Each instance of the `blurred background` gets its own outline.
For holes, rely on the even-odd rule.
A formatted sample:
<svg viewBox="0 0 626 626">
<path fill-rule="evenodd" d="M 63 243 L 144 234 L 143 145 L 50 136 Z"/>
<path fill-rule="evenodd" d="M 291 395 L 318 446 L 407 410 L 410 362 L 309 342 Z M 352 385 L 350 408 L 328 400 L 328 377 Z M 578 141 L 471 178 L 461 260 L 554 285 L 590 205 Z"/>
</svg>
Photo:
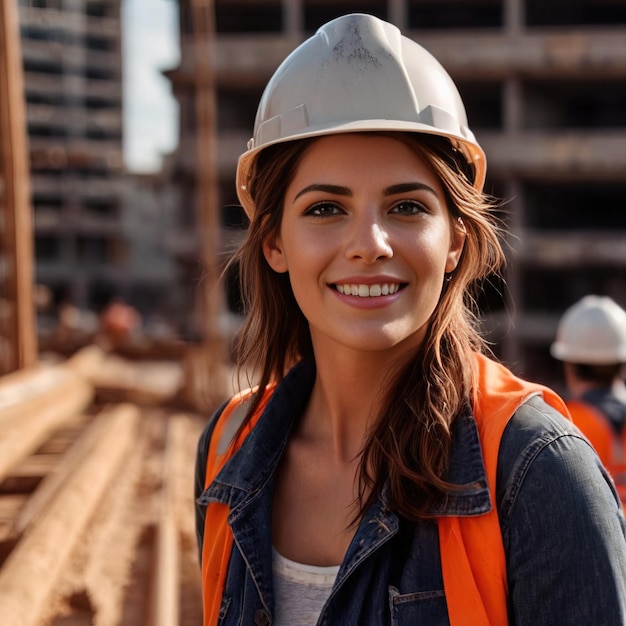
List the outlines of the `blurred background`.
<svg viewBox="0 0 626 626">
<path fill-rule="evenodd" d="M 364 11 L 394 22 L 438 57 L 457 83 L 467 107 L 469 121 L 488 157 L 488 191 L 506 200 L 502 214 L 512 233 L 507 282 L 494 284 L 480 303 L 486 328 L 497 354 L 521 373 L 557 386 L 560 382 L 547 349 L 562 311 L 586 293 L 607 294 L 625 305 L 626 226 L 626 0 L 342 0 L 219 0 L 204 3 L 184 0 L 18 0 L 30 177 L 39 347 L 70 351 L 91 339 L 100 315 L 115 298 L 133 307 L 139 315 L 132 337 L 136 349 L 201 342 L 209 331 L 231 339 L 241 314 L 235 280 L 217 283 L 214 273 L 205 274 L 204 262 L 216 263 L 217 275 L 245 229 L 245 219 L 237 205 L 234 181 L 236 158 L 245 148 L 263 85 L 285 55 L 324 22 L 347 11 Z M 58 322 L 70 327 L 65 347 L 58 344 Z M 203 25 L 193 15 L 201 3 L 211 7 Z M 207 327 L 206 302 L 220 300 Z M 5 350 L 0 353 L 0 372 L 10 358 Z"/>
<path fill-rule="evenodd" d="M 607 295 L 626 307 L 626 0 L 2 0 L 0 19 L 0 422 L 27 415 L 23 403 L 37 390 L 51 394 L 42 404 L 61 406 L 61 391 L 29 372 L 45 363 L 77 372 L 89 383 L 91 396 L 66 413 L 94 416 L 110 403 L 127 402 L 163 425 L 158 434 L 146 435 L 145 462 L 167 464 L 168 433 L 176 411 L 187 410 L 183 475 L 188 475 L 197 435 L 210 412 L 236 387 L 230 368 L 232 349 L 242 314 L 235 271 L 222 275 L 229 256 L 245 234 L 246 219 L 235 197 L 235 163 L 251 134 L 256 108 L 264 85 L 286 55 L 327 20 L 348 12 L 367 12 L 392 22 L 433 53 L 453 77 L 465 102 L 470 125 L 488 156 L 487 191 L 504 200 L 500 213 L 509 230 L 505 278 L 489 282 L 479 303 L 484 330 L 496 354 L 517 373 L 564 391 L 561 367 L 548 353 L 562 311 L 587 294 Z M 70 608 L 67 622 L 56 616 L 54 624 L 160 624 L 198 623 L 191 501 L 185 501 L 176 542 L 190 565 L 181 578 L 191 592 L 163 622 L 132 617 L 132 600 L 119 601 L 124 617 L 106 618 L 95 609 L 94 590 L 61 594 Z M 3 494 L 31 496 L 51 471 L 49 465 L 34 482 L 6 483 L 28 455 L 39 455 L 57 431 L 49 427 L 16 457 L 11 470 L 0 468 L 0 565 L 20 541 L 22 531 L 36 516 L 23 518 L 9 506 L 7 532 L 3 534 Z M 154 520 L 139 527 L 132 554 L 151 554 L 169 527 L 159 512 L 173 489 L 164 479 L 142 476 L 138 481 L 159 497 Z M 0 607 L 4 601 L 2 571 L 0 567 Z M 150 572 L 147 556 L 137 571 Z M 78 441 L 80 429 L 68 441 Z"/>
</svg>

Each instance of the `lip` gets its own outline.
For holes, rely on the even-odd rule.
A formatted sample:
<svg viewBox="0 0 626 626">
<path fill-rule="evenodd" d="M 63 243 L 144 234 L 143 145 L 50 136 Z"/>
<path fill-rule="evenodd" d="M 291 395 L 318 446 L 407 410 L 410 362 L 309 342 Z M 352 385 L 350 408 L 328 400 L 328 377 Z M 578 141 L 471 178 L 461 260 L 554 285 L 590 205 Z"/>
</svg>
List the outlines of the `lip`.
<svg viewBox="0 0 626 626">
<path fill-rule="evenodd" d="M 329 285 L 345 284 L 364 284 L 368 285 L 389 283 L 406 284 L 406 281 L 394 276 L 384 275 L 379 275 L 375 276 L 353 276 L 343 277 L 337 280 L 331 281 L 330 280 Z"/>
</svg>

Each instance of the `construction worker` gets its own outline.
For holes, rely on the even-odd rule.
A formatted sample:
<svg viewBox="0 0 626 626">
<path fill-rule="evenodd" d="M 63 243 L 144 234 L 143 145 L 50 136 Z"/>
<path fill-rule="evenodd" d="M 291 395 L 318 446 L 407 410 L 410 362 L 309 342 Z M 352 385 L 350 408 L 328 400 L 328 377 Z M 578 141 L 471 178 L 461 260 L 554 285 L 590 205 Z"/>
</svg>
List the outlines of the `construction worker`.
<svg viewBox="0 0 626 626">
<path fill-rule="evenodd" d="M 566 403 L 573 420 L 592 443 L 605 466 L 615 480 L 622 502 L 626 502 L 626 386 L 623 377 L 626 360 L 626 311 L 610 298 L 605 296 L 588 295 L 569 308 L 563 315 L 559 323 L 555 342 L 551 345 L 551 354 L 563 363 L 566 386 L 570 395 Z"/>
<path fill-rule="evenodd" d="M 128 346 L 132 338 L 133 333 L 137 332 L 141 325 L 141 317 L 137 310 L 132 306 L 125 302 L 123 298 L 116 295 L 108 304 L 100 314 L 100 329 L 101 333 L 100 342 L 105 349 L 116 350 Z"/>
</svg>

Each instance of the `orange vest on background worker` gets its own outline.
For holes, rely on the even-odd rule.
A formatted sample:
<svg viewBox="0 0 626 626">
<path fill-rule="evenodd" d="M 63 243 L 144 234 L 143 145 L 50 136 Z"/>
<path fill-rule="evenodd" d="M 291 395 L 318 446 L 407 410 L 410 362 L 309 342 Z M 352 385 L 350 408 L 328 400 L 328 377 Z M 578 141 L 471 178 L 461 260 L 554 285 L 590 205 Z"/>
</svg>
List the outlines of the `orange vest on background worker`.
<svg viewBox="0 0 626 626">
<path fill-rule="evenodd" d="M 586 402 L 578 400 L 567 401 L 567 405 L 573 421 L 594 447 L 603 464 L 613 479 L 622 503 L 626 503 L 626 427 L 619 436 L 600 409 Z"/>
<path fill-rule="evenodd" d="M 508 625 L 506 561 L 497 511 L 494 505 L 489 513 L 472 517 L 439 517 L 438 522 L 443 580 L 451 626 L 504 626 Z M 495 487 L 500 440 L 508 422 L 518 408 L 531 396 L 541 394 L 547 403 L 564 415 L 569 415 L 565 404 L 555 392 L 548 388 L 519 379 L 503 366 L 477 353 L 475 359 L 478 386 L 473 399 L 473 409 L 478 428 L 492 499 L 495 503 Z M 204 626 L 213 626 L 217 624 L 234 539 L 228 521 L 228 505 L 212 502 L 206 509 L 204 543 L 202 550 L 202 567 L 204 618 Z M 250 390 L 234 397 L 225 407 L 214 428 L 208 452 L 205 488 L 209 486 L 225 464 L 241 446 L 262 415 L 265 406 L 275 388 L 273 384 L 265 390 L 263 399 L 251 419 L 235 438 L 228 420 L 255 391 Z M 223 435 L 232 443 L 224 446 Z"/>
</svg>

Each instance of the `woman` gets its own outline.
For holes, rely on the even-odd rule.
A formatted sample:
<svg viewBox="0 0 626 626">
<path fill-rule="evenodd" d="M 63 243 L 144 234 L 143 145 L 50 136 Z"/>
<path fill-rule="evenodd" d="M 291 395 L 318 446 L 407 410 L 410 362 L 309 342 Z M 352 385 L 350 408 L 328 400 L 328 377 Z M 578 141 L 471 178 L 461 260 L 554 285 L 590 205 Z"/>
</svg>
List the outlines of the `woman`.
<svg viewBox="0 0 626 626">
<path fill-rule="evenodd" d="M 240 363 L 258 372 L 259 388 L 228 401 L 207 427 L 199 445 L 196 482 L 198 535 L 203 573 L 205 624 L 384 624 L 473 625 L 626 624 L 626 549 L 623 514 L 612 484 L 591 447 L 565 417 L 564 403 L 550 390 L 515 378 L 506 368 L 479 354 L 484 350 L 471 313 L 471 289 L 504 261 L 491 201 L 482 193 L 486 159 L 467 125 L 463 106 L 452 81 L 434 58 L 391 25 L 368 15 L 348 15 L 328 23 L 285 60 L 268 84 L 257 114 L 254 138 L 237 166 L 238 195 L 252 223 L 239 255 L 248 313 L 241 340 Z"/>
</svg>

